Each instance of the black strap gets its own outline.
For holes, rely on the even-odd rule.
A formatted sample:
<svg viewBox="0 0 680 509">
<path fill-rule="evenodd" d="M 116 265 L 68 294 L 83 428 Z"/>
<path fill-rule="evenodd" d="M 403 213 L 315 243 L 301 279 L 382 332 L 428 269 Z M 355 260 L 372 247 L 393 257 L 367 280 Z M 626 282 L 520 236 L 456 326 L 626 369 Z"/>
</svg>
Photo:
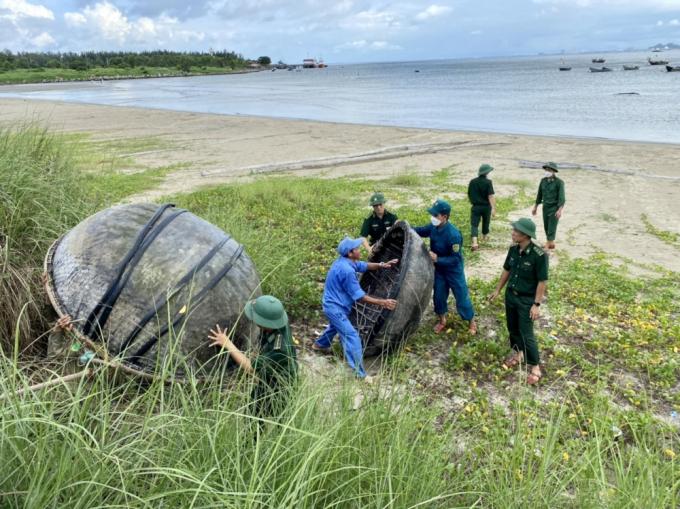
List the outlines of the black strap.
<svg viewBox="0 0 680 509">
<path fill-rule="evenodd" d="M 227 263 L 205 287 L 195 296 L 191 306 L 192 310 L 196 308 L 213 288 L 223 279 L 233 266 L 235 261 L 239 259 L 244 250 L 244 246 L 240 245 Z M 189 316 L 191 310 L 187 310 L 184 314 L 176 313 L 174 320 L 170 323 L 162 327 L 158 334 L 151 337 L 132 355 L 128 357 L 128 360 L 135 363 L 139 363 L 140 358 L 147 353 L 150 348 L 163 336 L 168 332 L 171 326 L 175 328 L 184 320 Z"/>
<path fill-rule="evenodd" d="M 151 319 L 157 315 L 159 309 L 165 306 L 169 299 L 175 296 L 194 276 L 198 272 L 209 262 L 231 237 L 227 235 L 206 254 L 202 258 L 197 264 L 188 271 L 185 274 L 175 285 L 172 290 L 155 298 L 153 308 L 148 311 L 141 319 L 119 348 L 119 354 L 128 348 Z"/>
<path fill-rule="evenodd" d="M 168 204 L 159 208 L 151 219 L 144 227 L 138 236 L 133 246 L 121 263 L 117 274 L 111 283 L 104 295 L 91 312 L 83 329 L 84 334 L 90 336 L 94 335 L 96 339 L 100 338 L 102 330 L 106 323 L 120 294 L 129 280 L 136 266 L 146 251 L 162 231 L 175 219 L 186 211 L 182 210 L 177 211 L 163 219 L 160 223 L 156 224 L 163 212 L 174 205 Z"/>
</svg>

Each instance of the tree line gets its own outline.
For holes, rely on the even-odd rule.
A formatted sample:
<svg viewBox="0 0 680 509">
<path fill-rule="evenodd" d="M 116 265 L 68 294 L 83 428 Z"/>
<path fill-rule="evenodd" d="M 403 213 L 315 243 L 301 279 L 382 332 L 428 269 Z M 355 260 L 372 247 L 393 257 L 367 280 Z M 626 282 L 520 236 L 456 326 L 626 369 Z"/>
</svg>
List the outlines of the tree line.
<svg viewBox="0 0 680 509">
<path fill-rule="evenodd" d="M 234 69 L 245 67 L 250 61 L 241 55 L 231 51 L 191 52 L 176 52 L 163 50 L 139 52 L 96 52 L 92 51 L 79 53 L 69 52 L 22 52 L 14 53 L 8 50 L 0 51 L 0 71 L 8 71 L 16 69 L 33 69 L 56 68 L 83 70 L 97 67 L 110 68 L 161 67 L 173 67 L 187 71 L 192 67 L 218 67 Z M 269 57 L 260 57 L 259 61 L 263 59 Z"/>
</svg>

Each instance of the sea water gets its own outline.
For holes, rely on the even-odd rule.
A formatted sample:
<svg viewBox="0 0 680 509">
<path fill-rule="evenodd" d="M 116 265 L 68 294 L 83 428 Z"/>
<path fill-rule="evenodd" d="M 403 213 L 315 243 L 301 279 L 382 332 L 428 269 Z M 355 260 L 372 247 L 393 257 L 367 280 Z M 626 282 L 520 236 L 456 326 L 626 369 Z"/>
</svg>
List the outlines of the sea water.
<svg viewBox="0 0 680 509">
<path fill-rule="evenodd" d="M 680 50 L 660 53 L 636 52 L 589 55 L 522 57 L 498 59 L 474 59 L 343 65 L 332 65 L 325 69 L 281 70 L 229 75 L 113 81 L 60 86 L 0 89 L 0 95 L 40 99 L 235 115 L 252 115 L 381 125 L 564 136 L 592 137 L 659 142 L 680 142 L 680 73 L 668 73 L 664 66 L 650 66 L 646 57 L 668 60 L 680 66 Z M 612 67 L 613 73 L 590 73 L 588 67 Z M 640 66 L 639 71 L 623 71 L 623 64 Z M 592 64 L 591 59 L 598 56 L 606 58 L 606 64 Z M 565 72 L 557 70 L 562 61 L 573 70 Z"/>
</svg>

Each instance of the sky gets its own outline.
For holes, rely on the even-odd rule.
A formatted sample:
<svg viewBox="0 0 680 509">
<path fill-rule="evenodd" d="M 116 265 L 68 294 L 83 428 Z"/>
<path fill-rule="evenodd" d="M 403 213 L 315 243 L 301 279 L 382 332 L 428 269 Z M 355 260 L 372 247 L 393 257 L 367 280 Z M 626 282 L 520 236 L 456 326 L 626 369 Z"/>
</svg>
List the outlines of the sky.
<svg viewBox="0 0 680 509">
<path fill-rule="evenodd" d="M 610 51 L 647 47 L 660 42 L 680 42 L 680 0 L 436 0 L 432 1 L 386 0 L 0 0 L 0 50 L 27 51 L 147 50 L 160 49 L 188 51 L 231 50 L 250 58 L 265 56 L 295 64 L 308 57 L 321 58 L 330 63 L 397 61 L 592 51 Z"/>
</svg>

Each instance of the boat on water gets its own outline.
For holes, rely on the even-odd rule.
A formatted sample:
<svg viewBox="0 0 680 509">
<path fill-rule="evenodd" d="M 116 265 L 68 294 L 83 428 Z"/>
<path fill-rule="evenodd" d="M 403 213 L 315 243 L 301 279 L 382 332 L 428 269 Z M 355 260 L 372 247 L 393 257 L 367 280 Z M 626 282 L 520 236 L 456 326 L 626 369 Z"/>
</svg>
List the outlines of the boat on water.
<svg viewBox="0 0 680 509">
<path fill-rule="evenodd" d="M 667 72 L 680 72 L 680 66 L 674 66 L 666 65 L 666 68 Z"/>
<path fill-rule="evenodd" d="M 666 65 L 670 62 L 669 61 L 663 60 L 653 60 L 652 58 L 648 58 L 648 61 L 649 65 Z"/>
<path fill-rule="evenodd" d="M 603 58 L 595 58 L 590 61 L 593 63 L 605 63 L 605 59 Z"/>
<path fill-rule="evenodd" d="M 319 59 L 318 61 L 314 58 L 308 58 L 303 60 L 302 68 L 326 68 L 327 66 L 322 59 Z"/>
<path fill-rule="evenodd" d="M 589 69 L 591 73 L 608 72 L 612 72 L 612 69 L 607 67 L 604 67 L 604 66 L 600 68 L 593 67 L 589 67 Z"/>
<path fill-rule="evenodd" d="M 639 66 L 635 65 L 623 65 L 623 70 L 628 71 L 630 71 L 639 70 Z"/>
<path fill-rule="evenodd" d="M 559 69 L 559 71 L 569 71 L 573 68 L 569 66 L 560 66 Z"/>
</svg>

